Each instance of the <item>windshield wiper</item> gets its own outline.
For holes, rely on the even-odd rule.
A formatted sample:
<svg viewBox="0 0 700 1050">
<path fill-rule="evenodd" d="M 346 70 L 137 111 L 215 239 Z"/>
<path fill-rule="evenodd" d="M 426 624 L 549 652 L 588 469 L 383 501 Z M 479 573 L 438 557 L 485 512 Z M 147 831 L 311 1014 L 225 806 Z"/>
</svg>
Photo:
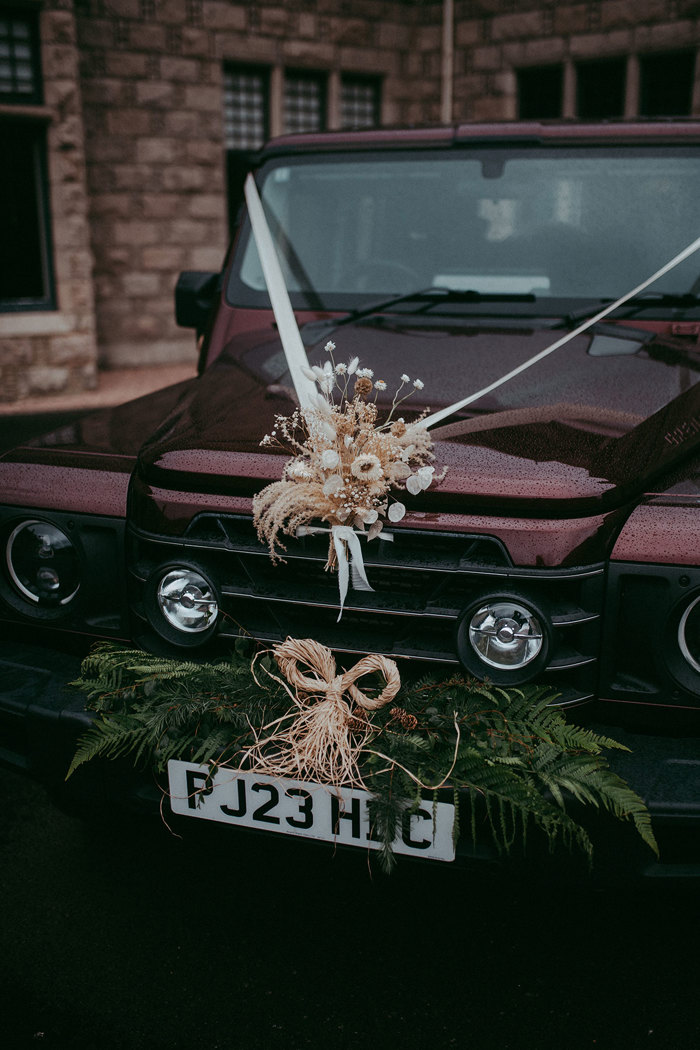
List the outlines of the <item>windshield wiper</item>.
<svg viewBox="0 0 700 1050">
<path fill-rule="evenodd" d="M 645 309 L 658 306 L 672 308 L 688 309 L 700 306 L 700 297 L 692 292 L 673 294 L 666 293 L 649 292 L 634 297 L 625 301 L 618 309 L 630 308 L 624 316 L 624 320 L 631 317 Z M 611 297 L 604 299 L 600 299 L 595 306 L 589 306 L 577 311 L 573 311 L 565 315 L 560 322 L 561 327 L 571 327 L 583 322 L 588 318 L 594 316 L 615 300 Z M 613 313 L 619 318 L 616 310 Z"/>
<path fill-rule="evenodd" d="M 301 328 L 302 339 L 305 345 L 310 346 L 327 337 L 337 328 L 383 312 L 395 306 L 405 303 L 424 300 L 424 305 L 415 313 L 424 313 L 436 306 L 448 302 L 473 303 L 535 303 L 537 298 L 532 294 L 515 294 L 482 293 L 472 290 L 458 290 L 437 286 L 431 286 L 388 298 L 373 301 L 357 308 L 338 318 L 309 322 Z"/>
</svg>

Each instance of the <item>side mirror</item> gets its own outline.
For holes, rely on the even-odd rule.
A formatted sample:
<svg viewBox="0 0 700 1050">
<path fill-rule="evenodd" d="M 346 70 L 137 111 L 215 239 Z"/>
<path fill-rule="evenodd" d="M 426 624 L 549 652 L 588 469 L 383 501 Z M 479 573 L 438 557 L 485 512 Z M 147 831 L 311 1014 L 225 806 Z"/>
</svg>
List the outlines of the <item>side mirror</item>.
<svg viewBox="0 0 700 1050">
<path fill-rule="evenodd" d="M 195 328 L 198 333 L 204 330 L 209 315 L 217 299 L 221 286 L 219 273 L 204 271 L 185 271 L 179 275 L 175 289 L 175 317 L 177 325 L 187 328 Z"/>
</svg>

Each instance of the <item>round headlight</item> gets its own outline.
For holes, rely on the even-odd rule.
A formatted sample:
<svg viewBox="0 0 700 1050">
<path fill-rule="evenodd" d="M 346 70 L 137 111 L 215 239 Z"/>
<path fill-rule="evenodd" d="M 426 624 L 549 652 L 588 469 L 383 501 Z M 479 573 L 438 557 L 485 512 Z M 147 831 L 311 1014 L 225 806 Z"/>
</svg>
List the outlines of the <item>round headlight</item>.
<svg viewBox="0 0 700 1050">
<path fill-rule="evenodd" d="M 208 631 L 215 623 L 218 615 L 218 603 L 211 584 L 198 572 L 185 566 L 169 570 L 161 579 L 157 586 L 156 597 L 159 608 L 168 623 L 179 631 L 197 634 Z"/>
<path fill-rule="evenodd" d="M 9 536 L 6 546 L 6 562 L 11 579 L 21 596 L 37 606 L 65 606 L 74 598 L 80 588 L 80 564 L 77 552 L 71 540 L 56 526 L 42 520 L 29 520 L 18 525 Z"/>
<path fill-rule="evenodd" d="M 684 658 L 694 670 L 700 672 L 700 594 L 691 603 L 685 610 L 680 620 L 678 628 L 678 643 Z"/>
<path fill-rule="evenodd" d="M 504 596 L 495 596 L 482 599 L 468 608 L 460 619 L 457 640 L 459 656 L 467 669 L 480 678 L 487 677 L 500 684 L 520 684 L 535 677 L 545 661 L 548 647 L 547 620 L 541 612 L 520 600 Z"/>
</svg>

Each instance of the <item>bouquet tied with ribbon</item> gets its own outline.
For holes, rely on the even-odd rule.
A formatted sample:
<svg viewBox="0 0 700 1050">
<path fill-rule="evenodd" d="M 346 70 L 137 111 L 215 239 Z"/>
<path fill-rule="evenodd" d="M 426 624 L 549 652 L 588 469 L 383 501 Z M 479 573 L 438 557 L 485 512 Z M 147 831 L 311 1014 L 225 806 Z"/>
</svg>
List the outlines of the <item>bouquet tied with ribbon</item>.
<svg viewBox="0 0 700 1050">
<path fill-rule="evenodd" d="M 329 532 L 329 550 L 326 569 L 338 569 L 341 615 L 350 579 L 357 590 L 372 590 L 366 576 L 358 534 L 370 541 L 379 535 L 386 522 L 397 523 L 406 515 L 405 505 L 392 492 L 402 484 L 411 495 L 428 488 L 436 478 L 430 434 L 423 424 L 425 413 L 410 423 L 396 413 L 399 405 L 424 384 L 404 374 L 385 419 L 380 422 L 376 396 L 387 387 L 382 379 L 375 380 L 371 369 L 358 367 L 358 358 L 335 364 L 333 353 L 336 344 L 328 342 L 325 349 L 329 356 L 323 367 L 303 368 L 304 375 L 316 383 L 317 391 L 304 408 L 295 410 L 290 416 L 276 416 L 274 429 L 262 439 L 261 446 L 282 448 L 293 457 L 285 465 L 281 481 L 271 483 L 253 498 L 254 521 L 259 539 L 268 545 L 273 562 L 283 560 L 280 552 L 285 550 L 281 535 L 301 536 L 316 532 Z"/>
</svg>

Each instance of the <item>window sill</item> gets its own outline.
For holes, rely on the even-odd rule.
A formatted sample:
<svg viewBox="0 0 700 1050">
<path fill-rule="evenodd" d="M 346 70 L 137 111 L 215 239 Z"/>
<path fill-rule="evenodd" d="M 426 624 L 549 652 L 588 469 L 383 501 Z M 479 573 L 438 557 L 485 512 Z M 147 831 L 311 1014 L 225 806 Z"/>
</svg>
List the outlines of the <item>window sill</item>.
<svg viewBox="0 0 700 1050">
<path fill-rule="evenodd" d="M 20 312 L 0 313 L 0 335 L 5 337 L 10 336 L 28 336 L 68 334 L 74 331 L 75 321 L 73 317 L 60 312 L 53 311 L 45 312 L 28 312 Z"/>
<path fill-rule="evenodd" d="M 53 119 L 53 113 L 51 108 L 43 105 L 34 105 L 21 103 L 11 104 L 4 104 L 0 103 L 0 118 L 4 118 L 28 120 L 41 121 L 48 123 Z"/>
</svg>

